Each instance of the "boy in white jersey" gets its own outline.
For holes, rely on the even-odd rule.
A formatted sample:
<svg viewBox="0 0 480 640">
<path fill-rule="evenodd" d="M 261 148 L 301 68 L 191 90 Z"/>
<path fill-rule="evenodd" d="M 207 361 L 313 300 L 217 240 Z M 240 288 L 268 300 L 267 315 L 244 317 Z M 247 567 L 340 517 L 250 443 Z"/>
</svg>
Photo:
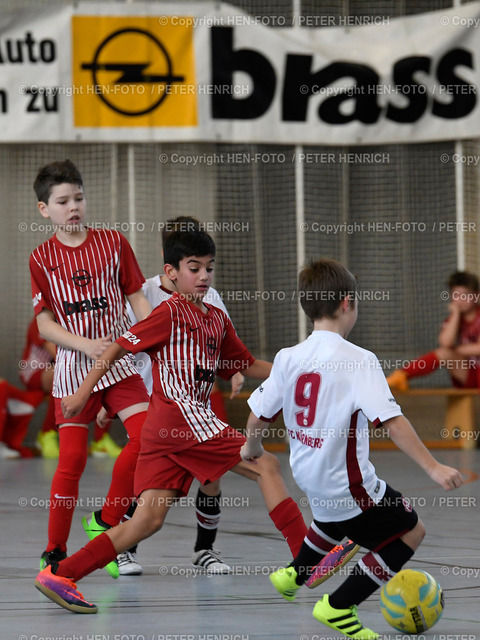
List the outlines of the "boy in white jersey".
<svg viewBox="0 0 480 640">
<path fill-rule="evenodd" d="M 109 492 L 101 514 L 100 531 L 119 522 L 133 493 L 133 478 L 140 445 L 140 431 L 146 415 L 148 396 L 144 384 L 129 357 L 123 358 L 100 379 L 82 412 L 75 416 L 65 416 L 60 405 L 61 398 L 76 391 L 98 358 L 113 339 L 123 334 L 129 325 L 125 307 L 127 297 L 139 321 L 149 315 L 151 308 L 141 289 L 144 279 L 130 245 L 122 235 L 115 231 L 90 229 L 85 225 L 86 207 L 81 174 L 70 160 L 48 164 L 39 171 L 34 184 L 40 214 L 51 221 L 56 234 L 31 253 L 30 264 L 34 310 L 40 335 L 57 345 L 57 351 L 52 394 L 55 398 L 56 421 L 59 426 L 59 462 L 52 481 L 47 547 L 42 556 L 41 567 L 66 557 L 66 546 L 78 493 L 79 481 L 86 464 L 88 449 L 88 426 L 103 405 L 112 417 L 118 414 L 129 434 L 129 441 L 115 463 Z M 118 567 L 114 561 L 107 569 L 113 577 L 118 577 Z"/>
<path fill-rule="evenodd" d="M 142 432 L 141 449 L 135 473 L 135 492 L 139 505 L 130 520 L 101 534 L 72 556 L 46 568 L 38 574 L 35 584 L 40 591 L 66 609 L 80 613 L 96 613 L 97 607 L 87 602 L 76 588 L 75 581 L 110 562 L 120 553 L 159 530 L 173 501 L 187 494 L 194 478 L 205 484 L 217 480 L 229 469 L 258 482 L 271 517 L 286 539 L 294 555 L 301 546 L 307 530 L 298 507 L 290 497 L 280 474 L 278 460 L 267 452 L 255 467 L 241 460 L 240 449 L 246 438 L 217 417 L 210 407 L 209 397 L 216 373 L 227 380 L 238 370 L 251 377 L 264 379 L 270 373 L 271 363 L 255 359 L 238 337 L 227 315 L 217 308 L 203 303 L 213 277 L 215 246 L 209 235 L 201 231 L 169 234 L 165 247 L 165 273 L 175 284 L 175 293 L 153 311 L 148 318 L 135 325 L 106 349 L 101 359 L 89 373 L 76 394 L 62 399 L 62 408 L 67 417 L 80 413 L 98 381 L 124 354 L 148 351 L 153 363 L 153 391 Z"/>
<path fill-rule="evenodd" d="M 435 481 L 448 491 L 464 483 L 460 472 L 436 461 L 425 447 L 393 398 L 375 354 L 354 345 L 346 340 L 357 319 L 356 279 L 344 266 L 333 260 L 319 260 L 302 269 L 299 279 L 299 294 L 302 307 L 314 324 L 314 331 L 307 340 L 293 347 L 281 350 L 276 356 L 269 378 L 253 393 L 248 402 L 252 411 L 247 424 L 247 442 L 241 453 L 244 460 L 254 462 L 264 454 L 261 443 L 265 422 L 274 420 L 282 409 L 291 444 L 290 462 L 295 480 L 308 496 L 314 519 L 300 552 L 289 566 L 270 575 L 274 588 L 287 600 L 293 600 L 299 587 L 306 582 L 312 569 L 333 547 L 346 537 L 370 550 L 356 566 L 353 572 L 334 593 L 317 602 L 313 611 L 314 618 L 354 640 L 374 640 L 379 635 L 361 625 L 355 607 L 392 577 L 411 557 L 425 535 L 424 525 L 406 500 L 377 476 L 369 458 L 369 438 L 367 417 L 374 425 L 382 423 L 397 446 L 408 455 Z"/>
</svg>

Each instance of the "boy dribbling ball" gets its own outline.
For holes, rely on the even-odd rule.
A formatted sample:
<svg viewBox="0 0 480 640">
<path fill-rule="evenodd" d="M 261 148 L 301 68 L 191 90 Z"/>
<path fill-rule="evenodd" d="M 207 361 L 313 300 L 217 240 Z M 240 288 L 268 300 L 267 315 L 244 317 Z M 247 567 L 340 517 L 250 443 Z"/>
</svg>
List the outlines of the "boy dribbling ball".
<svg viewBox="0 0 480 640">
<path fill-rule="evenodd" d="M 375 468 L 369 460 L 369 431 L 367 419 L 388 429 L 393 442 L 425 471 L 430 478 L 447 490 L 459 487 L 464 482 L 460 472 L 437 461 L 426 448 L 392 396 L 379 362 L 374 354 L 346 341 L 357 320 L 356 278 L 341 264 L 333 260 L 316 260 L 302 270 L 299 277 L 299 288 L 302 307 L 314 324 L 314 331 L 303 343 L 280 351 L 275 358 L 269 378 L 253 393 L 248 402 L 252 411 L 247 424 L 247 442 L 240 450 L 243 460 L 255 462 L 263 455 L 261 440 L 266 421 L 272 421 L 282 409 L 290 440 L 290 463 L 295 480 L 308 497 L 313 514 L 313 521 L 303 545 L 290 565 L 271 574 L 272 585 L 287 600 L 293 601 L 298 590 L 307 580 L 313 567 L 336 545 L 346 537 L 370 551 L 355 566 L 352 573 L 332 594 L 323 596 L 314 607 L 313 616 L 322 623 L 355 640 L 375 640 L 379 634 L 363 626 L 357 615 L 357 606 L 395 575 L 413 555 L 425 535 L 424 525 L 405 498 L 376 475 Z"/>
</svg>

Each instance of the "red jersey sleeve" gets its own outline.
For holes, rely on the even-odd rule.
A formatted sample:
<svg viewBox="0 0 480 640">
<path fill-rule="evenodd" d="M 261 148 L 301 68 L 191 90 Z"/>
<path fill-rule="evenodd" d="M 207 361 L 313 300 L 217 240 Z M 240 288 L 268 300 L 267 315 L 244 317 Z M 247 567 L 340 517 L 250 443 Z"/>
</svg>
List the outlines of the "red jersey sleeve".
<svg viewBox="0 0 480 640">
<path fill-rule="evenodd" d="M 223 379 L 228 380 L 236 373 L 252 366 L 255 360 L 247 348 L 239 338 L 229 318 L 226 315 L 225 329 L 226 333 L 222 344 L 218 366 L 217 375 Z"/>
<path fill-rule="evenodd" d="M 39 262 L 32 252 L 29 263 L 31 278 L 32 300 L 34 312 L 35 316 L 36 316 L 44 309 L 52 310 L 52 306 L 49 293 L 49 283 L 43 266 Z"/>
<path fill-rule="evenodd" d="M 128 296 L 141 289 L 145 280 L 134 253 L 126 238 L 121 234 L 119 234 L 121 247 L 120 264 L 120 281 L 124 294 Z"/>
<path fill-rule="evenodd" d="M 132 326 L 129 331 L 126 332 L 115 341 L 125 349 L 132 353 L 155 351 L 165 345 L 170 338 L 172 325 L 171 320 L 170 310 L 167 305 L 160 305 L 152 311 L 148 317 Z"/>
</svg>

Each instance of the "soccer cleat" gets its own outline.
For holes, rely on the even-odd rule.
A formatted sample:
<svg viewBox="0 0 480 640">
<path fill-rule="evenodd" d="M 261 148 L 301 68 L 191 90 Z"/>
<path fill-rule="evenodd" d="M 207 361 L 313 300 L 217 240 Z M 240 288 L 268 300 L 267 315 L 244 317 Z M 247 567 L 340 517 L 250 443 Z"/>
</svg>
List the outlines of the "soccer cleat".
<svg viewBox="0 0 480 640">
<path fill-rule="evenodd" d="M 48 566 L 59 562 L 67 557 L 67 552 L 61 551 L 59 547 L 55 547 L 52 551 L 44 551 L 41 557 L 40 564 L 40 570 L 44 569 Z"/>
<path fill-rule="evenodd" d="M 138 563 L 136 553 L 129 551 L 125 551 L 117 556 L 117 560 L 119 575 L 129 576 L 132 575 L 140 575 L 144 572 L 142 566 Z"/>
<path fill-rule="evenodd" d="M 287 567 L 285 568 L 280 568 L 269 576 L 270 580 L 275 588 L 283 597 L 285 600 L 292 601 L 296 598 L 296 593 L 300 587 L 296 582 L 297 573 L 293 567 Z"/>
<path fill-rule="evenodd" d="M 42 457 L 51 459 L 59 457 L 59 453 L 58 434 L 56 430 L 53 429 L 46 432 L 39 432 L 36 439 L 36 444 L 37 448 L 41 451 Z"/>
<path fill-rule="evenodd" d="M 347 543 L 335 546 L 322 560 L 313 570 L 312 573 L 306 582 L 306 587 L 313 589 L 333 575 L 353 557 L 359 551 L 360 547 L 350 540 Z"/>
<path fill-rule="evenodd" d="M 407 374 L 403 369 L 396 370 L 386 378 L 388 384 L 390 389 L 400 391 L 407 391 L 410 387 Z"/>
<path fill-rule="evenodd" d="M 122 451 L 122 447 L 116 444 L 109 434 L 105 432 L 99 441 L 92 442 L 90 449 L 91 455 L 94 457 L 108 457 L 117 458 Z"/>
<path fill-rule="evenodd" d="M 204 549 L 196 552 L 195 551 L 192 557 L 192 562 L 194 566 L 205 570 L 207 574 L 229 574 L 233 572 L 233 569 L 223 561 L 219 552 L 212 549 Z"/>
<path fill-rule="evenodd" d="M 327 626 L 354 640 L 377 640 L 380 636 L 370 629 L 363 627 L 363 626 L 357 615 L 357 607 L 354 605 L 347 609 L 334 609 L 329 603 L 329 596 L 326 594 L 323 599 L 318 601 L 313 610 L 313 617 Z"/>
<path fill-rule="evenodd" d="M 109 527 L 104 526 L 98 523 L 96 519 L 95 512 L 93 512 L 88 520 L 86 515 L 82 519 L 82 525 L 90 540 L 92 540 L 99 535 L 106 531 Z M 105 568 L 112 578 L 117 579 L 119 576 L 119 570 L 117 560 L 115 559 L 106 565 Z"/>
<path fill-rule="evenodd" d="M 76 585 L 71 579 L 54 575 L 51 570 L 50 565 L 38 574 L 34 584 L 36 588 L 40 591 L 48 598 L 62 607 L 72 612 L 84 614 L 93 614 L 98 612 L 97 606 L 86 601 L 81 593 L 77 590 Z"/>
</svg>

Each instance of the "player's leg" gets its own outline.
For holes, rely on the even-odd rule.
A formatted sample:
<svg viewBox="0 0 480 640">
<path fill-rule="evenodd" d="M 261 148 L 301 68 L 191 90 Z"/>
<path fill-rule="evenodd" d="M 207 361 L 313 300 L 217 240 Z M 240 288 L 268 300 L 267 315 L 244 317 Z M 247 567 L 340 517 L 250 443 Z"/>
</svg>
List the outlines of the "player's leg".
<svg viewBox="0 0 480 640">
<path fill-rule="evenodd" d="M 59 454 L 59 439 L 55 416 L 55 400 L 51 394 L 53 383 L 54 368 L 52 364 L 52 368 L 41 370 L 38 382 L 40 388 L 48 399 L 47 410 L 41 428 L 36 437 L 36 446 L 41 452 L 43 457 L 48 458 L 58 458 Z M 30 381 L 35 383 L 35 376 L 33 376 Z"/>
<path fill-rule="evenodd" d="M 220 486 L 220 480 L 216 480 L 205 485 L 201 485 L 198 489 L 196 497 L 197 535 L 192 559 L 192 563 L 196 566 L 203 569 L 208 573 L 221 574 L 232 573 L 232 568 L 222 560 L 220 553 L 213 548 L 216 537 L 219 524 L 221 511 L 220 504 L 221 495 Z"/>
<path fill-rule="evenodd" d="M 114 526 L 119 523 L 121 519 L 133 498 L 133 486 L 135 469 L 140 447 L 140 436 L 142 427 L 146 417 L 147 404 L 139 403 L 118 412 L 119 417 L 122 421 L 128 433 L 128 442 L 117 459 L 113 468 L 111 485 L 101 512 L 101 520 L 109 526 Z"/>
<path fill-rule="evenodd" d="M 378 638 L 377 634 L 363 627 L 356 613 L 356 606 L 365 600 L 379 588 L 385 584 L 410 560 L 425 534 L 425 529 L 423 524 L 419 519 L 414 528 L 406 535 L 389 542 L 380 544 L 365 555 L 354 567 L 351 574 L 330 596 L 326 595 L 314 606 L 313 615 L 317 620 L 336 630 L 341 630 L 350 638 Z M 347 625 L 340 628 L 336 622 L 339 618 L 343 618 L 343 625 Z"/>
<path fill-rule="evenodd" d="M 67 542 L 70 530 L 73 514 L 78 496 L 79 482 L 87 461 L 88 433 L 88 425 L 79 423 L 72 424 L 66 423 L 59 426 L 59 458 L 57 468 L 53 477 L 51 486 L 48 531 L 48 543 L 45 551 L 42 555 L 41 566 L 42 568 L 66 556 Z"/>
<path fill-rule="evenodd" d="M 0 379 L 0 458 L 11 459 L 17 458 L 20 456 L 19 452 L 12 449 L 4 442 L 5 435 L 8 419 L 8 411 L 7 407 L 9 394 L 9 383 L 4 379 Z"/>
<path fill-rule="evenodd" d="M 125 512 L 133 498 L 133 490 L 135 469 L 140 448 L 140 436 L 142 427 L 146 417 L 146 406 L 143 402 L 117 412 L 126 429 L 129 437 L 128 442 L 116 460 L 112 472 L 112 478 L 108 493 L 103 508 L 82 519 L 82 524 L 86 533 L 91 540 L 108 529 L 120 523 Z M 106 569 L 113 578 L 118 578 L 119 572 L 117 561 L 107 564 Z"/>
<path fill-rule="evenodd" d="M 102 567 L 111 562 L 122 552 L 161 529 L 170 506 L 177 495 L 177 490 L 145 490 L 140 497 L 138 506 L 132 518 L 127 522 L 112 528 L 91 540 L 87 545 L 68 558 L 50 565 L 38 574 L 35 585 L 44 595 L 64 608 L 77 613 L 97 613 L 97 607 L 86 601 L 81 593 L 77 590 L 75 582 L 97 569 Z"/>
<path fill-rule="evenodd" d="M 466 386 L 469 371 L 465 364 L 469 360 L 463 356 L 460 356 L 454 348 L 440 347 L 411 361 L 404 367 L 395 371 L 387 377 L 387 382 L 392 389 L 401 391 L 409 388 L 409 379 L 427 375 L 433 372 L 440 367 L 446 367 L 453 378 L 462 386 Z"/>
<path fill-rule="evenodd" d="M 108 415 L 106 411 L 102 408 L 97 417 L 94 424 L 94 432 L 90 450 L 91 455 L 95 457 L 111 457 L 117 459 L 123 449 L 111 438 L 109 431 L 113 421 Z"/>
<path fill-rule="evenodd" d="M 242 461 L 230 470 L 257 482 L 272 520 L 287 542 L 294 557 L 296 556 L 302 545 L 308 530 L 298 506 L 289 495 L 281 473 L 280 463 L 276 457 L 272 454 L 265 452 L 255 465 Z"/>
<path fill-rule="evenodd" d="M 143 568 L 140 564 L 137 557 L 137 545 L 135 545 L 122 553 L 118 554 L 117 559 L 118 571 L 120 576 L 133 576 L 142 575 L 143 571 Z M 133 500 L 127 511 L 121 519 L 121 523 L 126 522 L 132 518 L 137 506 L 137 501 Z"/>
<path fill-rule="evenodd" d="M 135 469 L 140 448 L 140 437 L 148 405 L 148 395 L 140 375 L 134 375 L 113 385 L 102 392 L 102 404 L 110 416 L 118 415 L 122 421 L 128 433 L 128 442 L 117 459 L 113 467 L 111 483 L 103 508 L 82 519 L 82 524 L 89 538 L 92 539 L 108 529 L 120 523 L 134 496 L 133 490 Z M 109 564 L 106 569 L 112 577 L 117 578 L 119 574 L 118 569 L 118 564 L 114 562 Z"/>
<path fill-rule="evenodd" d="M 315 566 L 324 561 L 327 556 L 345 537 L 342 531 L 336 528 L 334 524 L 330 524 L 328 531 L 320 527 L 318 522 L 313 521 L 309 528 L 302 545 L 298 553 L 290 564 L 285 568 L 281 568 L 270 575 L 270 580 L 277 591 L 287 600 L 291 601 L 295 599 L 296 593 L 301 586 L 306 583 Z"/>
<path fill-rule="evenodd" d="M 417 515 L 398 493 L 387 486 L 386 494 L 378 506 L 369 509 L 351 520 L 335 523 L 337 527 L 362 546 L 370 550 L 354 567 L 351 573 L 345 580 L 330 596 L 326 595 L 315 605 L 313 614 L 316 619 L 330 627 L 343 632 L 349 637 L 362 639 L 379 637 L 375 633 L 362 627 L 356 612 L 356 607 L 390 579 L 406 564 L 420 544 L 425 534 L 425 528 Z M 344 623 L 349 626 L 340 628 L 336 622 L 340 617 L 344 617 Z M 329 523 L 318 523 L 321 528 L 329 531 Z"/>
<path fill-rule="evenodd" d="M 23 441 L 36 408 L 40 405 L 43 400 L 43 393 L 39 390 L 24 390 L 12 385 L 7 382 L 3 386 L 6 391 L 7 396 L 5 421 L 3 425 L 3 429 L 2 440 L 11 450 L 16 451 L 23 457 L 32 457 L 33 454 L 31 450 L 23 446 Z"/>
</svg>

